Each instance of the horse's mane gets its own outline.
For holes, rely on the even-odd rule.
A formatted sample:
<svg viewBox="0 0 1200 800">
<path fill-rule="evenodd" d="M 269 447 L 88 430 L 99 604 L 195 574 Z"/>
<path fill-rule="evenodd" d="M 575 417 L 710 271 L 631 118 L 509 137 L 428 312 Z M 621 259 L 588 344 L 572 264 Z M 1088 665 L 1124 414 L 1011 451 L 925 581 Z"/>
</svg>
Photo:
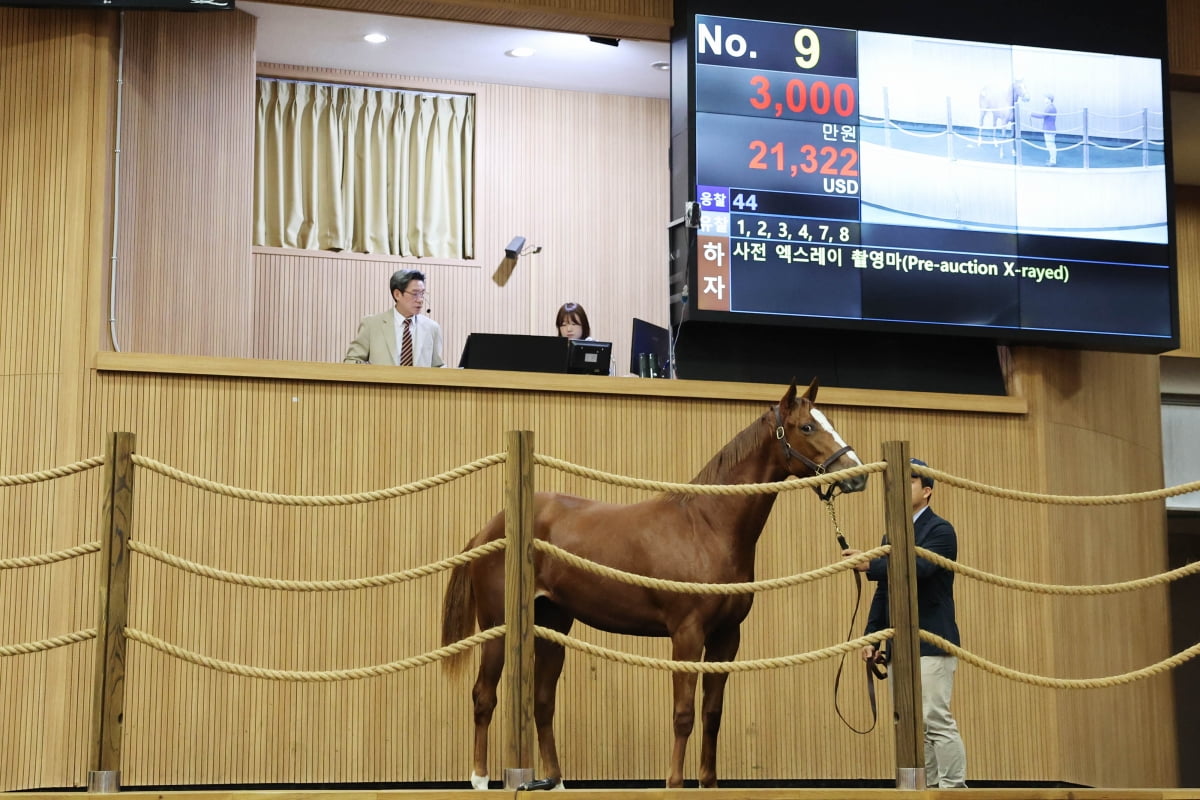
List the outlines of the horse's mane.
<svg viewBox="0 0 1200 800">
<path fill-rule="evenodd" d="M 768 411 L 740 432 L 712 457 L 709 461 L 689 483 L 696 484 L 727 484 L 730 469 L 740 463 L 758 449 L 762 442 L 761 428 Z M 685 504 L 701 495 L 667 494 L 666 497 Z"/>
</svg>

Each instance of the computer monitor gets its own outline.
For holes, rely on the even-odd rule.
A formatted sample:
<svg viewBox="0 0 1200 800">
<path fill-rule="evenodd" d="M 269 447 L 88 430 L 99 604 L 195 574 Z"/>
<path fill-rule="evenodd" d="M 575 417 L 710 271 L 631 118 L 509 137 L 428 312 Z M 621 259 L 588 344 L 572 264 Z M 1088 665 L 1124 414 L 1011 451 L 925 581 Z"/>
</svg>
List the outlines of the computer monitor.
<svg viewBox="0 0 1200 800">
<path fill-rule="evenodd" d="M 569 340 L 568 351 L 567 372 L 575 374 L 588 374 L 609 375 L 610 369 L 612 344 L 608 342 L 581 340 Z"/>
<path fill-rule="evenodd" d="M 634 317 L 632 326 L 630 374 L 648 377 L 662 377 L 667 378 L 673 375 L 671 359 L 670 334 L 668 329 Z M 647 367 L 644 371 L 641 366 L 642 355 L 647 357 Z M 656 370 L 650 368 L 650 355 L 657 366 Z"/>
<path fill-rule="evenodd" d="M 568 372 L 568 340 L 554 336 L 545 336 L 487 333 L 470 333 L 458 365 L 463 368 L 556 373 Z"/>
</svg>

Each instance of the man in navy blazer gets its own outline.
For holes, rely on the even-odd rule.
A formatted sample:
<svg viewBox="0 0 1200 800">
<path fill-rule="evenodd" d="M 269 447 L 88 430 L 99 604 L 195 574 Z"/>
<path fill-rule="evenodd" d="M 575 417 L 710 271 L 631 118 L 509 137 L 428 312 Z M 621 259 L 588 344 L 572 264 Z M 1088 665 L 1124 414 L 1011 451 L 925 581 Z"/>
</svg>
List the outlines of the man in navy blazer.
<svg viewBox="0 0 1200 800">
<path fill-rule="evenodd" d="M 922 641 L 920 645 L 922 694 L 925 735 L 926 787 L 931 788 L 965 787 L 965 750 L 950 705 L 957 659 L 932 644 Z M 919 628 L 935 634 L 956 645 L 960 644 L 953 593 L 954 573 L 919 557 L 916 561 Z M 952 525 L 932 511 L 929 504 L 934 485 L 934 479 L 911 474 L 914 544 L 951 560 L 957 559 L 957 537 Z M 864 634 L 869 634 L 889 627 L 887 568 L 888 560 L 886 556 L 855 566 L 871 580 L 877 584 Z M 874 647 L 867 646 L 862 655 L 868 662 L 876 657 Z M 849 549 L 842 552 L 847 558 L 856 555 L 862 551 Z M 922 460 L 910 459 L 913 464 L 927 466 Z"/>
</svg>

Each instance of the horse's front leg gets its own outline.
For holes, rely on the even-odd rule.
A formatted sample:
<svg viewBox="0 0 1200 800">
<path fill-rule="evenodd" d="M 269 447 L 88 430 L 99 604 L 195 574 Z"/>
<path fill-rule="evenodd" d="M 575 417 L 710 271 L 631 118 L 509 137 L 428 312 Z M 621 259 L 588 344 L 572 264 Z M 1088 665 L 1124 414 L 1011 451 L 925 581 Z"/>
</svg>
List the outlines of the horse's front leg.
<svg viewBox="0 0 1200 800">
<path fill-rule="evenodd" d="M 482 656 L 478 676 L 472 691 L 475 733 L 474 740 L 474 764 L 470 782 L 474 789 L 488 789 L 488 732 L 497 700 L 497 686 L 501 676 L 504 664 L 504 639 L 492 639 L 481 645 Z"/>
<path fill-rule="evenodd" d="M 688 740 L 693 729 L 695 718 L 695 697 L 697 678 L 695 673 L 675 672 L 672 676 L 674 706 L 673 715 L 674 742 L 672 751 L 670 772 L 667 781 L 667 788 L 680 788 L 683 784 L 683 768 Z M 699 661 L 703 650 L 703 634 L 698 630 L 689 628 L 672 633 L 673 659 L 679 661 Z"/>
<path fill-rule="evenodd" d="M 716 765 L 718 736 L 723 712 L 723 699 L 728 673 L 705 673 L 703 680 L 702 723 L 702 746 L 699 777 L 700 786 L 706 788 L 717 787 Z M 736 624 L 716 631 L 708 637 L 703 660 L 721 662 L 734 660 L 740 643 L 740 626 Z"/>
</svg>

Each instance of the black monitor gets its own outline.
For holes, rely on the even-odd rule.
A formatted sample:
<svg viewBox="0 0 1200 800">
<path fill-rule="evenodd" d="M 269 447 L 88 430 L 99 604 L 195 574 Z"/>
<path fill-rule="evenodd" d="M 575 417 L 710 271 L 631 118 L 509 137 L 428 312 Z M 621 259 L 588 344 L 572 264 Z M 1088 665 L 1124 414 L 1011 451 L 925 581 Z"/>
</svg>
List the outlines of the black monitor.
<svg viewBox="0 0 1200 800">
<path fill-rule="evenodd" d="M 567 372 L 574 374 L 589 374 L 608 375 L 610 371 L 612 343 L 607 342 L 584 340 L 568 340 L 568 357 Z"/>
<path fill-rule="evenodd" d="M 554 336 L 545 336 L 487 333 L 470 333 L 458 365 L 463 368 L 556 373 L 568 372 L 568 340 Z"/>
<path fill-rule="evenodd" d="M 646 377 L 669 377 L 673 375 L 672 366 L 670 333 L 667 329 L 634 317 L 632 328 L 630 374 Z M 642 368 L 642 356 L 646 357 L 646 369 Z M 656 368 L 651 365 L 652 360 Z"/>
</svg>

